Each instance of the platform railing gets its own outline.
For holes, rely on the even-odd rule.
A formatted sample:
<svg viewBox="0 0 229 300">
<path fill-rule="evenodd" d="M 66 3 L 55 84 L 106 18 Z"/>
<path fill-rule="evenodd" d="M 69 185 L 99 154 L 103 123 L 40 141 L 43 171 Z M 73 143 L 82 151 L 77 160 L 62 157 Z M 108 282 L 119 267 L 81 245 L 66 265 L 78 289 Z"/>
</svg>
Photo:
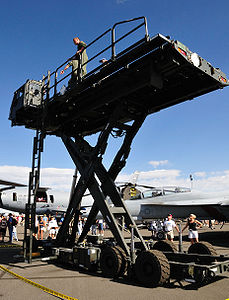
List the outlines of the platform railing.
<svg viewBox="0 0 229 300">
<path fill-rule="evenodd" d="M 78 74 L 81 74 L 81 70 L 83 66 L 87 65 L 92 62 L 101 55 L 105 53 L 111 48 L 111 53 L 110 57 L 108 57 L 107 61 L 115 61 L 116 57 L 122 55 L 127 51 L 123 50 L 116 54 L 116 45 L 129 36 L 144 26 L 145 33 L 143 38 L 135 43 L 129 46 L 128 49 L 134 48 L 135 47 L 144 40 L 144 41 L 148 41 L 149 37 L 146 17 L 142 16 L 143 17 L 139 17 L 123 21 L 115 23 L 112 28 L 110 28 L 100 35 L 90 43 L 86 47 L 87 50 L 104 37 L 109 34 L 110 36 L 110 41 L 109 45 L 102 49 L 90 58 L 83 65 L 80 57 Z M 48 75 L 43 78 L 43 85 L 44 89 L 43 94 L 43 101 L 52 101 L 59 94 L 58 85 L 63 82 L 73 74 L 77 70 L 73 70 L 59 80 L 58 79 L 58 74 L 63 67 L 70 61 L 74 58 L 75 54 L 74 55 L 62 63 L 56 70 L 52 72 L 48 71 Z M 129 23 L 141 20 L 143 21 L 138 25 L 126 33 L 116 40 L 116 27 L 128 23 Z M 94 68 L 78 81 L 81 81 L 89 77 L 99 71 L 103 67 L 103 63 Z"/>
</svg>

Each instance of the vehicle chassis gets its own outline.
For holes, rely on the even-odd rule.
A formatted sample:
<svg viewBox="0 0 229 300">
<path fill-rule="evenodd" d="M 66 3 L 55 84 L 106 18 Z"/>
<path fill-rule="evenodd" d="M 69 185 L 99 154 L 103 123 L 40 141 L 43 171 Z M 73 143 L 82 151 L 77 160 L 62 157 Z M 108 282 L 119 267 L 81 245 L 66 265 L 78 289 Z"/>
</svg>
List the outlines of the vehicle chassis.
<svg viewBox="0 0 229 300">
<path fill-rule="evenodd" d="M 106 277 L 117 278 L 122 277 L 128 280 L 134 280 L 137 278 L 143 285 L 148 286 L 155 287 L 159 285 L 178 282 L 183 287 L 182 281 L 186 281 L 199 287 L 209 282 L 218 276 L 225 274 L 229 271 L 229 256 L 223 255 L 202 254 L 182 252 L 175 252 L 171 242 L 167 241 L 161 241 L 157 242 L 151 241 L 147 243 L 148 250 L 144 253 L 150 253 L 150 256 L 144 260 L 144 269 L 140 269 L 140 277 L 138 273 L 139 269 L 139 264 L 134 263 L 130 260 L 126 260 L 125 267 L 121 261 L 119 269 L 117 257 L 113 255 L 108 256 L 110 260 L 106 267 L 111 269 L 104 269 L 100 264 L 101 254 L 106 248 L 111 253 L 109 249 L 114 248 L 118 248 L 114 239 L 104 239 L 104 241 L 99 239 L 97 244 L 88 243 L 74 246 L 73 248 L 55 247 L 47 248 L 50 252 L 50 260 L 54 259 L 63 264 L 69 264 L 77 268 L 82 268 L 90 272 L 97 272 L 101 273 Z M 145 252 L 134 248 L 135 255 L 137 256 Z M 158 267 L 154 266 L 155 261 L 159 266 L 159 270 L 160 276 L 157 275 Z M 159 247 L 160 250 L 155 250 Z M 153 264 L 151 260 L 153 257 Z M 164 248 L 166 251 L 161 250 Z"/>
</svg>

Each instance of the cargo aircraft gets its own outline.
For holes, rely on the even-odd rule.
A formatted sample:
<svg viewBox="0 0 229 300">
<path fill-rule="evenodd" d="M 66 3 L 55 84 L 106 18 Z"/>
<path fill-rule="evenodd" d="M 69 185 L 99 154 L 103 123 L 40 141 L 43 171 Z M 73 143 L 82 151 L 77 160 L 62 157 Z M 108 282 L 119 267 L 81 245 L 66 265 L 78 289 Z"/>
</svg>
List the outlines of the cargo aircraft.
<svg viewBox="0 0 229 300">
<path fill-rule="evenodd" d="M 204 193 L 182 187 L 174 186 L 155 187 L 130 183 L 119 184 L 116 185 L 130 213 L 137 222 L 141 222 L 153 219 L 163 219 L 170 213 L 176 218 L 185 218 L 191 213 L 196 214 L 199 219 L 215 219 L 223 221 L 229 221 L 229 192 Z M 25 205 L 28 201 L 28 189 L 25 185 L 0 179 L 0 185 L 5 185 L 6 187 L 0 188 L 0 208 L 22 213 L 25 212 Z M 36 210 L 37 214 L 51 213 L 52 214 L 65 212 L 68 206 L 69 196 L 67 192 L 54 191 L 48 188 L 39 188 L 36 195 Z M 81 207 L 81 211 L 83 215 L 87 216 L 93 203 L 93 199 L 90 194 L 86 194 L 83 198 Z M 112 205 L 111 201 L 107 199 L 109 205 Z M 144 189 L 142 192 L 140 189 Z"/>
<path fill-rule="evenodd" d="M 2 180 L 0 178 L 0 185 L 5 187 L 0 188 L 0 208 L 12 211 L 21 213 L 25 213 L 25 206 L 28 201 L 28 188 L 26 185 L 14 182 Z M 63 213 L 66 211 L 68 204 L 68 197 L 66 193 L 59 191 L 54 192 L 49 188 L 43 187 L 39 187 L 35 197 L 36 205 L 36 213 L 40 215 L 46 213 L 48 214 Z M 32 198 L 31 203 L 35 200 Z"/>
</svg>

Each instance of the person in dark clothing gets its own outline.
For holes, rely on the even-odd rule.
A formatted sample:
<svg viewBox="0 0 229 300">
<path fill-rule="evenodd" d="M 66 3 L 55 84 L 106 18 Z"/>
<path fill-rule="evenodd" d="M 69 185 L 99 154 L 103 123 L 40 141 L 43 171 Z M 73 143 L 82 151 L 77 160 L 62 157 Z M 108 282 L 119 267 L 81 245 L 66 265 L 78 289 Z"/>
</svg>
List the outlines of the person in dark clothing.
<svg viewBox="0 0 229 300">
<path fill-rule="evenodd" d="M 0 224 L 0 237 L 2 238 L 2 242 L 4 242 L 4 240 L 6 233 L 7 225 L 7 221 L 5 216 L 2 216 L 2 218 Z"/>
<path fill-rule="evenodd" d="M 7 223 L 7 225 L 9 233 L 9 242 L 12 243 L 13 235 L 13 217 L 11 213 L 10 212 L 9 217 Z"/>
<path fill-rule="evenodd" d="M 201 227 L 202 227 L 202 223 L 197 220 L 196 219 L 196 215 L 192 214 L 191 213 L 186 224 L 182 231 L 183 232 L 187 227 L 189 228 L 189 232 L 188 237 L 190 238 L 191 244 L 193 244 L 199 242 L 198 237 L 198 233 L 197 229 Z"/>
</svg>

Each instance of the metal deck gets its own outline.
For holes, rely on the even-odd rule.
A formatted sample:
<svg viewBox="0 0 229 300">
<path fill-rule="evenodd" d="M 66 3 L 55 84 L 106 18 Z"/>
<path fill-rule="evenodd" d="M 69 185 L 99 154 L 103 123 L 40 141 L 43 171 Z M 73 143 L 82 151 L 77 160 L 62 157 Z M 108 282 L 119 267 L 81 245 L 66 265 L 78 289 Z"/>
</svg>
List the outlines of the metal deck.
<svg viewBox="0 0 229 300">
<path fill-rule="evenodd" d="M 117 105 L 122 105 L 123 111 L 119 118 L 117 127 L 124 123 L 135 119 L 139 112 L 150 114 L 174 105 L 224 87 L 229 85 L 229 81 L 221 70 L 214 67 L 208 62 L 179 42 L 169 39 L 159 34 L 151 38 L 144 38 L 109 60 L 108 63 L 94 69 L 72 88 L 62 95 L 57 91 L 57 82 L 48 89 L 50 77 L 43 81 L 44 94 L 43 105 L 42 103 L 15 110 L 17 97 L 13 101 L 9 118 L 12 122 L 12 126 L 21 125 L 31 129 L 40 129 L 49 134 L 57 135 L 61 133 L 74 137 L 78 135 L 84 136 L 93 134 L 101 130 L 104 126 Z M 52 72 L 53 76 L 58 73 Z"/>
</svg>

